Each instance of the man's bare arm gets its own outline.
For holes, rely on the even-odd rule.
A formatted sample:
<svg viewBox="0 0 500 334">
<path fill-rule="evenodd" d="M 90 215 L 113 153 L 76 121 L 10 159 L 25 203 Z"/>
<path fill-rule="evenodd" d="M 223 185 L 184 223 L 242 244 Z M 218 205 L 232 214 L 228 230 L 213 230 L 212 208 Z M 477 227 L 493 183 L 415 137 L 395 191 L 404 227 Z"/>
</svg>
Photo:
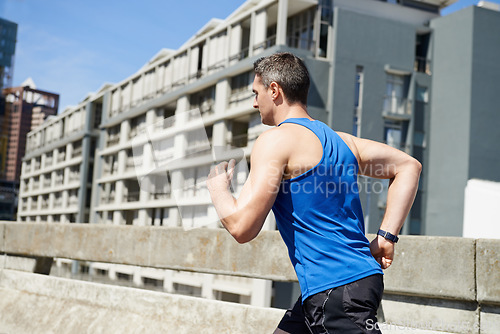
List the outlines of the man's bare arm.
<svg viewBox="0 0 500 334">
<path fill-rule="evenodd" d="M 247 180 L 238 199 L 231 195 L 229 188 L 231 176 L 231 163 L 222 163 L 211 170 L 207 183 L 213 203 L 223 225 L 239 243 L 248 242 L 257 236 L 273 204 L 277 194 L 287 160 L 285 147 L 286 143 L 283 137 L 278 133 L 278 129 L 273 129 L 261 134 L 254 145 L 251 156 L 251 169 Z"/>
</svg>

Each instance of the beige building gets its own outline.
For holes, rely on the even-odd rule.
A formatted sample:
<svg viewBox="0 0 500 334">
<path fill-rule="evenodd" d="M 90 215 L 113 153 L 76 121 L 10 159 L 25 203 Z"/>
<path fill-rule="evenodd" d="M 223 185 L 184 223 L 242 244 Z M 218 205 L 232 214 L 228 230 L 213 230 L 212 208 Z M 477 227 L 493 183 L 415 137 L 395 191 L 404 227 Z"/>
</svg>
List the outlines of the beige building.
<svg viewBox="0 0 500 334">
<path fill-rule="evenodd" d="M 162 50 L 136 73 L 116 84 L 103 86 L 99 92 L 90 95 L 77 106 L 70 108 L 28 134 L 27 152 L 23 164 L 19 221 L 35 221 L 169 226 L 220 228 L 205 185 L 210 166 L 214 163 L 213 150 L 239 160 L 233 188 L 237 194 L 247 177 L 249 157 L 254 140 L 266 128 L 260 122 L 260 115 L 252 106 L 253 95 L 251 91 L 253 63 L 257 56 L 290 48 L 314 56 L 326 55 L 326 45 L 319 39 L 321 7 L 314 1 L 247 1 L 225 20 L 211 20 L 178 50 Z M 271 282 L 252 279 L 226 277 L 104 264 L 76 264 L 60 259 L 58 265 L 75 273 L 83 271 L 97 277 L 163 289 L 169 291 L 266 306 L 271 303 Z M 274 229 L 274 220 L 270 218 L 264 228 Z M 167 174 L 166 169 L 171 162 L 175 165 Z"/>
</svg>

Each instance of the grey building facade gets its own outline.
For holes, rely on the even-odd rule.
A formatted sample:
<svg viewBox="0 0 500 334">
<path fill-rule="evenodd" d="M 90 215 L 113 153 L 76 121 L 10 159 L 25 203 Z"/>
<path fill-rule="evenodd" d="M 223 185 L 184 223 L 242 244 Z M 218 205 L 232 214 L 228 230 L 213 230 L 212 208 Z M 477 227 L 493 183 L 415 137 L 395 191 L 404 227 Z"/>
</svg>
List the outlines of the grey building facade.
<svg viewBox="0 0 500 334">
<path fill-rule="evenodd" d="M 424 233 L 432 235 L 462 236 L 462 229 L 465 187 L 468 179 L 480 179 L 492 181 L 500 181 L 500 149 L 498 145 L 500 141 L 500 12 L 477 7 L 470 7 L 431 22 L 434 42 L 431 109 L 428 148 L 429 160 L 424 170 L 427 176 L 427 198 L 426 203 Z"/>
</svg>

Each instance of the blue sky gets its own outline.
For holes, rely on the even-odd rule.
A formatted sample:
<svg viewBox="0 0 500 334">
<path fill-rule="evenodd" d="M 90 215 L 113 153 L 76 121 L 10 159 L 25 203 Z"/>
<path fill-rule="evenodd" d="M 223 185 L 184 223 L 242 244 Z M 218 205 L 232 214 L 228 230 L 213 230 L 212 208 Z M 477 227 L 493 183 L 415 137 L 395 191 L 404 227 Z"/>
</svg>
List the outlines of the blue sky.
<svg viewBox="0 0 500 334">
<path fill-rule="evenodd" d="M 13 85 L 20 85 L 27 77 L 32 77 L 38 88 L 60 94 L 60 113 L 69 105 L 75 105 L 85 97 L 88 92 L 96 91 L 106 82 L 116 83 L 133 74 L 162 48 L 177 49 L 213 17 L 224 19 L 242 4 L 244 0 L 188 0 L 184 1 L 164 0 L 69 0 L 0 0 L 0 17 L 18 23 L 18 30 Z M 477 3 L 471 0 L 460 0 L 442 12 L 443 15 Z M 490 1 L 500 3 L 500 0 Z"/>
</svg>

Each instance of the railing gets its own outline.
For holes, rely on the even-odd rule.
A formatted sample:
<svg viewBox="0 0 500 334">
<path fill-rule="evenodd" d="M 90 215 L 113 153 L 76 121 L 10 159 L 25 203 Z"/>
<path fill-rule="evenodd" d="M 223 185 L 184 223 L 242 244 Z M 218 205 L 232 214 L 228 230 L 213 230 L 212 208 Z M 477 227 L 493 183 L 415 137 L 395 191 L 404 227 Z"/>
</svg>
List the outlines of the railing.
<svg viewBox="0 0 500 334">
<path fill-rule="evenodd" d="M 266 49 L 271 47 L 275 45 L 276 43 L 276 35 L 274 35 L 269 37 L 264 41 L 262 42 L 257 44 L 253 47 L 254 51 L 260 49 Z"/>
<path fill-rule="evenodd" d="M 61 153 L 59 153 L 57 157 L 57 163 L 59 163 L 65 161 L 65 152 Z"/>
<path fill-rule="evenodd" d="M 125 195 L 124 196 L 124 201 L 129 202 L 135 202 L 139 201 L 140 197 L 140 191 L 132 191 L 134 192 L 129 192 Z"/>
<path fill-rule="evenodd" d="M 119 134 L 115 134 L 117 135 L 110 135 L 108 136 L 107 145 L 108 147 L 111 146 L 118 144 L 120 140 Z"/>
<path fill-rule="evenodd" d="M 111 196 L 102 196 L 101 199 L 101 203 L 104 204 L 110 204 L 114 203 L 115 199 L 114 195 L 109 195 Z"/>
<path fill-rule="evenodd" d="M 71 332 L 75 329 L 92 326 L 96 332 L 119 331 L 123 327 L 131 331 L 147 328 L 147 332 L 204 333 L 271 333 L 283 314 L 282 310 L 252 307 L 245 305 L 76 281 L 19 272 L 5 267 L 0 272 L 0 332 L 39 332 L 44 329 L 35 326 L 51 326 L 49 332 Z M 282 281 L 295 281 L 296 277 L 290 264 L 285 247 L 277 231 L 264 231 L 252 242 L 241 245 L 235 242 L 224 229 L 197 229 L 186 231 L 179 228 L 125 226 L 82 224 L 58 224 L 1 222 L 0 227 L 0 253 L 37 257 L 36 273 L 48 273 L 52 257 L 217 274 Z M 496 333 L 500 308 L 500 262 L 500 240 L 435 237 L 402 236 L 396 247 L 395 262 L 385 273 L 385 292 L 379 319 L 384 319 L 386 325 L 413 327 L 457 333 Z M 192 311 L 196 312 L 196 321 L 193 320 Z M 50 313 L 51 308 L 59 311 Z"/>
<path fill-rule="evenodd" d="M 81 157 L 82 155 L 82 147 L 80 146 L 76 148 L 75 148 L 72 153 L 72 158 L 74 158 Z"/>
<path fill-rule="evenodd" d="M 414 71 L 429 74 L 427 75 L 431 75 L 431 71 L 430 67 L 431 67 L 431 60 L 424 57 L 415 57 L 414 67 Z"/>
<path fill-rule="evenodd" d="M 63 206 L 63 202 L 62 197 L 57 197 L 56 199 L 55 197 L 54 204 L 54 208 L 62 208 Z"/>
<path fill-rule="evenodd" d="M 383 116 L 390 118 L 399 119 L 407 119 L 411 116 L 412 110 L 411 100 L 405 98 L 389 96 L 384 96 L 383 113 L 382 111 Z"/>
<path fill-rule="evenodd" d="M 307 50 L 311 51 L 315 51 L 314 48 L 316 44 L 314 40 L 309 38 L 303 38 L 291 36 L 287 36 L 287 46 L 294 48 Z"/>
<path fill-rule="evenodd" d="M 229 57 L 229 61 L 231 62 L 235 61 L 239 61 L 248 57 L 249 55 L 249 48 L 247 47 L 237 53 Z"/>
<path fill-rule="evenodd" d="M 231 147 L 240 147 L 238 148 L 246 147 L 248 144 L 248 134 L 243 134 L 239 135 L 233 136 L 230 144 Z"/>
</svg>

